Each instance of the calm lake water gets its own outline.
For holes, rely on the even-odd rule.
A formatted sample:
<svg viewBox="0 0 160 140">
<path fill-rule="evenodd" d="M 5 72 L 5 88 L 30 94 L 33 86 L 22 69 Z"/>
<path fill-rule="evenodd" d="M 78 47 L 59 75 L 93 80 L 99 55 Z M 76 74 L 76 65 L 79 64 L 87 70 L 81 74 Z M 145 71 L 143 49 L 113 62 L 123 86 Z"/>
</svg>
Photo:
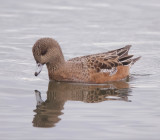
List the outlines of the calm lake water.
<svg viewBox="0 0 160 140">
<path fill-rule="evenodd" d="M 160 41 L 160 0 L 100 0 L 78 0 L 18 0 L 0 0 L 0 140 L 39 140 L 43 139 L 52 140 L 80 140 L 84 139 L 89 140 L 160 140 Z M 34 77 L 35 67 L 35 62 L 32 53 L 32 47 L 36 40 L 42 37 L 51 37 L 56 39 L 60 44 L 66 59 L 78 56 L 102 52 L 132 44 L 130 53 L 136 56 L 142 56 L 142 59 L 135 64 L 132 68 L 130 77 L 125 81 L 116 82 L 105 85 L 92 85 L 49 82 L 46 68 L 45 67 L 39 77 Z M 36 99 L 39 100 L 38 105 Z"/>
</svg>

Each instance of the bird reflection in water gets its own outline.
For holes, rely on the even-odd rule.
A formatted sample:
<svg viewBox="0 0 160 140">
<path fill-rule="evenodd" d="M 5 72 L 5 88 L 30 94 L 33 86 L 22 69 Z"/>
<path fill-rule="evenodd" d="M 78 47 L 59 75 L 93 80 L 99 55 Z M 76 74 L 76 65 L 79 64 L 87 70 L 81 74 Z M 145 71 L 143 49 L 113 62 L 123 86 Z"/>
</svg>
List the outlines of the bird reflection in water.
<svg viewBox="0 0 160 140">
<path fill-rule="evenodd" d="M 97 103 L 105 101 L 115 100 L 120 101 L 131 101 L 128 98 L 130 90 L 128 83 L 123 81 L 115 82 L 110 83 L 101 85 L 81 84 L 72 83 L 58 82 L 50 81 L 48 85 L 47 97 L 46 101 L 43 101 L 41 97 L 41 93 L 37 90 L 35 90 L 36 99 L 37 103 L 36 109 L 33 111 L 36 113 L 33 120 L 33 126 L 38 127 L 54 127 L 56 123 L 57 123 L 61 120 L 59 116 L 63 114 L 62 110 L 64 109 L 64 105 L 68 100 L 73 101 L 81 101 L 87 103 Z"/>
</svg>

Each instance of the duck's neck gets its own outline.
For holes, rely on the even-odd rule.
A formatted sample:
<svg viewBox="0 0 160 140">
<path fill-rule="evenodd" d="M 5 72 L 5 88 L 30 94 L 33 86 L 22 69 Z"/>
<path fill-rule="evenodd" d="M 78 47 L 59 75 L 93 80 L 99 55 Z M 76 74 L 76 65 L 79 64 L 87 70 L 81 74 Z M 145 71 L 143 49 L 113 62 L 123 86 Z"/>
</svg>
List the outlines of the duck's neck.
<svg viewBox="0 0 160 140">
<path fill-rule="evenodd" d="M 55 60 L 46 64 L 47 66 L 48 71 L 48 75 L 50 80 L 54 80 L 54 76 L 56 72 L 61 70 L 61 68 L 62 70 L 65 64 L 65 60 L 63 54 L 61 56 L 54 59 Z"/>
</svg>

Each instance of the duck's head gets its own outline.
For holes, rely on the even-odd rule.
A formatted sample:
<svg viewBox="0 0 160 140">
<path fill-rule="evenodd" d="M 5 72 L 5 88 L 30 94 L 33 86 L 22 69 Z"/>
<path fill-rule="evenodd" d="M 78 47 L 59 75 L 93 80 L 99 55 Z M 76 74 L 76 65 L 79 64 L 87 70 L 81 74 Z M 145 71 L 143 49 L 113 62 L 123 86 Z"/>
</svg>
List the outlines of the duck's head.
<svg viewBox="0 0 160 140">
<path fill-rule="evenodd" d="M 62 62 L 63 60 L 64 62 L 64 58 L 60 47 L 56 40 L 55 40 L 51 38 L 42 38 L 38 40 L 37 40 L 32 49 L 33 55 L 37 64 L 36 73 L 35 71 L 35 76 L 37 76 L 41 71 L 44 64 L 50 65 L 51 64 L 52 64 L 54 68 L 54 64 L 55 65 Z"/>
</svg>

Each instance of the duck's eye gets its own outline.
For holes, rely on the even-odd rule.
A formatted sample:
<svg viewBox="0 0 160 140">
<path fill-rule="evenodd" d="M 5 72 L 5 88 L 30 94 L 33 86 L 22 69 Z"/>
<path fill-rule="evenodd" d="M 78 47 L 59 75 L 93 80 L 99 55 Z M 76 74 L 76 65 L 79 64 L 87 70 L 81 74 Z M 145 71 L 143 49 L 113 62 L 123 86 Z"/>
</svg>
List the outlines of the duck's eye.
<svg viewBox="0 0 160 140">
<path fill-rule="evenodd" d="M 41 55 L 45 55 L 47 52 L 47 50 L 42 50 L 41 53 Z"/>
</svg>

